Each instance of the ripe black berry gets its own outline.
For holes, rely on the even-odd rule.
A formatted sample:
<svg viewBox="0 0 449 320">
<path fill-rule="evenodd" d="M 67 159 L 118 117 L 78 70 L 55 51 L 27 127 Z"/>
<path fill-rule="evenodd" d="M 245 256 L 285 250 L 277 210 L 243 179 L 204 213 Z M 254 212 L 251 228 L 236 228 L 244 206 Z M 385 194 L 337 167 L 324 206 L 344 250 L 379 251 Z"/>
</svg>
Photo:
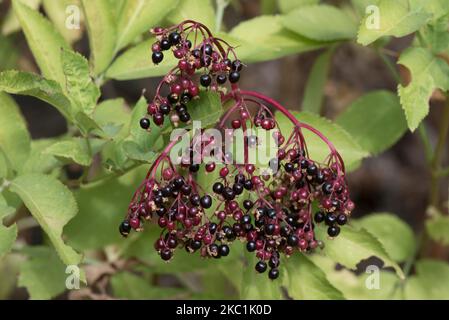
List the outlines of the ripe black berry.
<svg viewBox="0 0 449 320">
<path fill-rule="evenodd" d="M 284 166 L 286 172 L 292 172 L 294 169 L 294 165 L 291 163 L 286 163 Z"/>
<path fill-rule="evenodd" d="M 171 45 L 169 41 L 170 40 L 164 39 L 163 38 L 160 42 L 160 46 L 162 50 L 166 50 L 170 49 Z"/>
<path fill-rule="evenodd" d="M 243 224 L 247 224 L 251 223 L 251 216 L 249 215 L 246 215 L 242 216 L 242 217 L 240 221 Z"/>
<path fill-rule="evenodd" d="M 169 34 L 169 40 L 172 45 L 176 45 L 180 43 L 181 38 L 180 34 L 176 32 L 173 32 Z"/>
<path fill-rule="evenodd" d="M 180 120 L 185 123 L 186 122 L 190 121 L 191 117 L 189 113 L 186 112 L 181 114 L 180 113 L 179 118 Z"/>
<path fill-rule="evenodd" d="M 319 223 L 324 221 L 325 217 L 324 213 L 320 211 L 316 212 L 316 213 L 314 218 L 315 222 Z"/>
<path fill-rule="evenodd" d="M 237 174 L 234 179 L 235 183 L 240 183 L 240 184 L 244 183 L 245 179 L 245 176 L 242 174 Z"/>
<path fill-rule="evenodd" d="M 201 52 L 205 54 L 206 55 L 210 56 L 212 54 L 213 50 L 212 46 L 210 44 L 206 44 L 202 49 Z"/>
<path fill-rule="evenodd" d="M 222 194 L 225 199 L 228 200 L 233 200 L 235 197 L 235 192 L 229 187 L 225 187 Z"/>
<path fill-rule="evenodd" d="M 194 242 L 193 240 L 190 246 L 193 250 L 199 250 L 197 249 L 201 248 L 202 243 L 200 243 L 202 242 L 198 240 L 194 240 Z"/>
<path fill-rule="evenodd" d="M 150 120 L 147 118 L 142 118 L 140 121 L 140 125 L 142 129 L 147 130 L 150 126 Z"/>
<path fill-rule="evenodd" d="M 201 54 L 201 51 L 199 49 L 195 49 L 192 51 L 192 55 L 196 58 L 200 58 Z"/>
<path fill-rule="evenodd" d="M 246 248 L 248 252 L 252 252 L 256 250 L 256 243 L 253 241 L 249 241 L 248 243 L 247 241 Z"/>
<path fill-rule="evenodd" d="M 172 104 L 176 104 L 179 100 L 179 95 L 175 93 L 170 93 L 172 94 L 169 94 L 167 98 L 168 98 L 168 101 Z"/>
<path fill-rule="evenodd" d="M 169 114 L 171 110 L 170 106 L 166 104 L 162 104 L 161 106 L 160 104 L 160 111 L 162 114 L 167 115 Z"/>
<path fill-rule="evenodd" d="M 261 273 L 265 272 L 267 268 L 267 264 L 263 261 L 258 261 L 255 267 L 255 268 L 257 272 Z"/>
<path fill-rule="evenodd" d="M 316 165 L 313 164 L 311 165 L 307 168 L 307 174 L 311 176 L 313 176 L 317 173 L 318 169 Z"/>
<path fill-rule="evenodd" d="M 239 183 L 235 183 L 233 186 L 233 191 L 234 191 L 236 195 L 240 195 L 243 191 L 244 189 L 243 185 Z"/>
<path fill-rule="evenodd" d="M 218 84 L 222 84 L 226 83 L 227 79 L 226 75 L 220 74 L 222 75 L 218 75 L 216 79 Z"/>
<path fill-rule="evenodd" d="M 239 81 L 240 77 L 240 73 L 235 71 L 229 74 L 229 81 L 232 83 L 237 83 Z"/>
<path fill-rule="evenodd" d="M 332 184 L 330 183 L 325 183 L 324 185 L 323 183 L 322 189 L 323 193 L 327 194 L 331 194 L 332 192 Z"/>
<path fill-rule="evenodd" d="M 337 219 L 337 217 L 332 213 L 328 213 L 325 218 L 325 221 L 327 225 L 331 225 L 335 223 Z"/>
<path fill-rule="evenodd" d="M 216 223 L 210 223 L 209 226 L 209 230 L 211 234 L 214 234 L 216 232 L 217 228 L 218 227 Z"/>
<path fill-rule="evenodd" d="M 233 60 L 231 67 L 233 71 L 237 71 L 238 72 L 242 70 L 243 65 L 240 60 L 235 60 L 234 62 Z"/>
<path fill-rule="evenodd" d="M 253 187 L 252 181 L 249 179 L 245 181 L 244 184 L 244 188 L 247 190 L 251 190 Z"/>
<path fill-rule="evenodd" d="M 339 215 L 338 215 L 337 219 L 337 223 L 340 225 L 345 225 L 347 222 L 347 216 L 345 214 L 341 214 Z"/>
<path fill-rule="evenodd" d="M 192 189 L 192 187 L 190 185 L 186 184 L 184 184 L 181 188 L 181 192 L 182 194 L 187 196 L 191 193 Z"/>
<path fill-rule="evenodd" d="M 291 246 L 296 246 L 298 243 L 299 238 L 294 235 L 290 235 L 287 239 L 287 243 Z"/>
<path fill-rule="evenodd" d="M 199 195 L 197 194 L 192 194 L 190 197 L 190 201 L 192 205 L 197 206 L 201 205 L 200 204 L 200 199 L 201 199 Z"/>
<path fill-rule="evenodd" d="M 270 270 L 268 275 L 271 280 L 274 280 L 278 278 L 279 276 L 279 270 L 276 268 L 274 268 Z"/>
<path fill-rule="evenodd" d="M 120 224 L 119 229 L 119 230 L 122 236 L 126 237 L 130 232 L 131 231 L 131 227 L 129 221 L 127 220 L 125 220 Z"/>
<path fill-rule="evenodd" d="M 253 204 L 253 202 L 251 200 L 247 199 L 248 200 L 244 200 L 243 203 L 244 208 L 248 210 L 252 208 Z"/>
<path fill-rule="evenodd" d="M 218 252 L 220 256 L 227 256 L 228 256 L 228 255 L 230 251 L 230 249 L 228 245 L 221 245 L 220 247 L 219 245 Z"/>
<path fill-rule="evenodd" d="M 158 64 L 163 61 L 164 56 L 162 52 L 153 52 L 152 56 L 152 60 L 154 64 Z"/>
<path fill-rule="evenodd" d="M 191 164 L 189 167 L 189 171 L 193 173 L 195 172 L 199 172 L 198 171 L 200 167 L 199 164 Z"/>
<path fill-rule="evenodd" d="M 200 77 L 200 82 L 202 86 L 207 87 L 211 84 L 212 78 L 211 79 L 210 75 L 206 74 Z"/>
<path fill-rule="evenodd" d="M 220 182 L 216 182 L 213 186 L 213 191 L 218 194 L 221 194 L 222 193 L 224 189 L 224 185 Z"/>
<path fill-rule="evenodd" d="M 265 226 L 264 230 L 267 235 L 271 235 L 273 234 L 275 229 L 275 225 L 273 224 L 269 224 Z"/>
<path fill-rule="evenodd" d="M 165 261 L 166 261 L 170 260 L 172 256 L 172 252 L 168 249 L 163 249 L 165 250 L 162 250 L 160 254 L 162 259 Z"/>
<path fill-rule="evenodd" d="M 327 232 L 330 237 L 334 237 L 338 236 L 338 235 L 340 232 L 340 228 L 337 226 L 330 226 L 327 231 Z"/>
<path fill-rule="evenodd" d="M 210 208 L 212 205 L 212 199 L 209 195 L 205 195 L 201 198 L 200 202 L 201 206 L 206 209 Z"/>
</svg>

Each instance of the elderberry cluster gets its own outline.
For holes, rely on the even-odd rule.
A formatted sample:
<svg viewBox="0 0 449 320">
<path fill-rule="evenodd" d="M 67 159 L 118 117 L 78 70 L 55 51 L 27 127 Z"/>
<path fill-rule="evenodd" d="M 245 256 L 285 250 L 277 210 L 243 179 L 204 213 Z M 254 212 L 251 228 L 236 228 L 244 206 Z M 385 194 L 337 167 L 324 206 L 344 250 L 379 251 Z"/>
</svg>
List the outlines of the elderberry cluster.
<svg viewBox="0 0 449 320">
<path fill-rule="evenodd" d="M 241 61 L 235 58 L 235 54 L 232 47 L 222 40 L 212 36 L 207 28 L 198 23 L 185 22 L 173 28 L 164 29 L 159 27 L 151 30 L 158 40 L 152 46 L 152 57 L 153 63 L 158 64 L 163 61 L 164 52 L 171 50 L 178 61 L 177 66 L 166 75 L 157 90 L 155 99 L 148 107 L 148 114 L 152 119 L 155 125 L 159 126 L 163 125 L 165 116 L 170 116 L 170 121 L 177 126 L 179 122 L 187 123 L 192 119 L 188 109 L 188 104 L 191 99 L 198 97 L 201 87 L 216 91 L 228 82 L 234 84 L 238 82 L 243 65 Z M 140 124 L 143 129 L 148 130 L 151 125 L 149 117 L 141 118 Z M 166 96 L 162 93 L 162 86 L 168 87 L 168 92 Z M 199 79 L 195 78 L 195 73 L 200 73 Z"/>
<path fill-rule="evenodd" d="M 119 228 L 122 235 L 127 236 L 132 230 L 141 231 L 145 220 L 153 220 L 161 229 L 161 234 L 154 245 L 161 258 L 166 261 L 170 260 L 177 248 L 183 248 L 190 253 L 198 252 L 201 257 L 218 259 L 229 255 L 233 241 L 243 242 L 248 252 L 254 252 L 258 259 L 255 270 L 260 273 L 268 272 L 268 277 L 274 280 L 280 276 L 280 263 L 282 256 L 288 257 L 298 252 L 311 252 L 317 248 L 324 248 L 323 242 L 316 238 L 315 228 L 317 224 L 325 223 L 328 236 L 332 238 L 339 236 L 341 226 L 345 225 L 354 207 L 345 178 L 345 173 L 343 160 L 331 142 L 316 129 L 299 121 L 286 109 L 275 101 L 256 92 L 244 91 L 233 85 L 229 93 L 221 92 L 222 105 L 235 102 L 222 117 L 216 128 L 228 132 L 243 130 L 243 163 L 237 161 L 231 150 L 221 141 L 218 149 L 214 149 L 214 161 L 204 151 L 215 141 L 206 136 L 204 130 L 199 130 L 181 156 L 181 165 L 174 165 L 169 153 L 178 142 L 173 140 L 153 163 L 146 177 L 132 198 L 127 215 Z M 165 116 L 171 114 L 171 119 L 175 126 L 178 120 L 185 122 L 191 119 L 186 107 L 190 100 L 198 96 L 202 90 L 217 90 L 216 85 L 238 79 L 242 64 L 236 57 L 233 62 L 226 57 L 233 49 L 223 50 L 220 40 L 213 37 L 205 26 L 195 22 L 187 21 L 173 28 L 153 30 L 159 41 L 153 45 L 153 62 L 162 62 L 163 52 L 172 48 L 176 57 L 180 60 L 176 69 L 179 74 L 170 72 L 158 88 L 155 100 L 149 104 L 148 111 L 156 125 L 162 125 Z M 274 142 L 277 152 L 264 166 L 250 162 L 250 153 L 254 153 L 261 143 L 258 135 L 254 134 L 253 129 L 262 129 Z M 323 160 L 314 160 L 309 153 L 302 130 L 308 130 L 320 138 L 329 147 L 329 155 Z M 287 133 L 279 126 L 273 109 L 284 114 L 294 125 L 292 131 Z M 211 186 L 200 185 L 197 181 L 201 170 L 215 178 Z M 198 44 L 189 42 L 188 35 L 200 31 L 210 35 Z M 201 67 L 208 71 L 200 77 L 201 89 L 192 77 Z M 164 84 L 169 84 L 169 95 L 162 98 L 158 89 Z M 140 125 L 146 130 L 150 126 L 148 118 L 143 118 Z"/>
</svg>

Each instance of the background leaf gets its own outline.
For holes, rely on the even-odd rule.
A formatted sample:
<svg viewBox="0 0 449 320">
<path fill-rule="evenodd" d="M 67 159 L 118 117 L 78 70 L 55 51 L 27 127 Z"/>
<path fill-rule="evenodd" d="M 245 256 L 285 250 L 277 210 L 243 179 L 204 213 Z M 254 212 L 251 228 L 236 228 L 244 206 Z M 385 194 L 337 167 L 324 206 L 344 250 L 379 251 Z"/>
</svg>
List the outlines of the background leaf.
<svg viewBox="0 0 449 320">
<path fill-rule="evenodd" d="M 15 223 L 7 228 L 3 223 L 3 219 L 9 215 L 15 212 L 15 209 L 7 206 L 6 201 L 4 204 L 0 197 L 0 262 L 4 256 L 10 251 L 17 237 L 18 231 L 17 225 Z"/>
<path fill-rule="evenodd" d="M 320 0 L 277 0 L 278 6 L 281 13 L 286 14 L 287 14 L 296 9 L 305 6 L 314 5 L 318 4 Z"/>
<path fill-rule="evenodd" d="M 368 151 L 374 155 L 378 154 L 386 150 L 397 142 L 404 134 L 407 130 L 407 123 L 397 95 L 387 91 L 373 91 L 361 97 L 355 101 L 342 113 L 337 117 L 336 122 L 346 130 L 360 145 L 363 149 Z"/>
<path fill-rule="evenodd" d="M 181 1 L 174 11 L 168 16 L 168 19 L 171 24 L 178 24 L 185 20 L 192 20 L 200 22 L 205 25 L 213 31 L 215 28 L 215 15 L 214 8 L 212 4 L 211 0 L 189 0 L 187 1 Z"/>
<path fill-rule="evenodd" d="M 449 290 L 447 289 L 449 286 L 449 265 L 443 261 L 427 260 L 421 260 L 416 263 L 416 273 L 418 274 L 411 277 L 407 280 L 405 287 L 405 299 L 425 300 L 427 299 L 440 300 L 449 300 Z"/>
<path fill-rule="evenodd" d="M 3 35 L 9 35 L 16 32 L 20 30 L 21 26 L 19 21 L 16 16 L 13 9 L 11 7 L 3 21 L 1 30 Z M 38 9 L 41 3 L 41 0 L 21 0 L 21 2 L 29 7 L 34 10 Z"/>
<path fill-rule="evenodd" d="M 79 40 L 82 36 L 82 29 L 70 28 L 66 27 L 67 16 L 68 18 L 67 8 L 74 5 L 79 6 L 79 0 L 60 0 L 56 1 L 52 0 L 43 0 L 43 6 L 46 13 L 49 18 L 59 33 L 63 36 L 67 43 L 71 44 Z"/>
<path fill-rule="evenodd" d="M 438 216 L 433 217 L 430 219 L 426 220 L 426 229 L 429 235 L 433 240 L 441 243 L 444 245 L 449 245 L 449 217 L 447 216 L 438 215 Z"/>
</svg>

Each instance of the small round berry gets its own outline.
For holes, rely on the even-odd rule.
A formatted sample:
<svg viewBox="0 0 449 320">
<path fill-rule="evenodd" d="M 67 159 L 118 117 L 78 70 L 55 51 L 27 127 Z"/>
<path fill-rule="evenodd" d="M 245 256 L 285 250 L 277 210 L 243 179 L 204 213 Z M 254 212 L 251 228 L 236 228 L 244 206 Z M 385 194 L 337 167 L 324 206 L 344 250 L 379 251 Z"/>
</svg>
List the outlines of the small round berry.
<svg viewBox="0 0 449 320">
<path fill-rule="evenodd" d="M 248 243 L 247 241 L 246 248 L 248 252 L 252 252 L 256 250 L 256 242 L 254 241 L 249 241 Z"/>
<path fill-rule="evenodd" d="M 170 260 L 172 256 L 172 252 L 168 249 L 163 249 L 165 250 L 162 250 L 160 254 L 162 259 L 162 260 L 166 261 Z"/>
<path fill-rule="evenodd" d="M 293 234 L 291 235 L 287 238 L 287 241 L 288 245 L 293 246 L 297 246 L 298 242 L 298 238 L 294 235 Z"/>
<path fill-rule="evenodd" d="M 125 237 L 129 234 L 131 230 L 131 226 L 128 220 L 125 220 L 120 224 L 119 229 L 119 230 L 122 236 Z"/>
<path fill-rule="evenodd" d="M 240 60 L 235 60 L 234 62 L 233 60 L 231 67 L 233 71 L 237 71 L 238 72 L 242 70 L 243 65 Z"/>
<path fill-rule="evenodd" d="M 180 99 L 182 103 L 187 103 L 191 100 L 192 96 L 188 93 L 184 93 L 182 94 Z"/>
<path fill-rule="evenodd" d="M 140 125 L 142 129 L 146 130 L 149 129 L 150 125 L 150 120 L 147 118 L 142 118 L 140 121 Z"/>
<path fill-rule="evenodd" d="M 205 196 L 201 197 L 200 203 L 203 208 L 207 209 L 211 207 L 212 205 L 212 198 L 208 195 L 203 195 Z"/>
<path fill-rule="evenodd" d="M 213 49 L 211 45 L 209 44 L 205 44 L 207 45 L 204 45 L 201 51 L 203 53 L 208 56 L 212 55 L 213 51 Z"/>
<path fill-rule="evenodd" d="M 166 104 L 162 104 L 161 106 L 160 104 L 160 110 L 162 114 L 167 115 L 169 114 L 171 110 L 170 106 Z"/>
<path fill-rule="evenodd" d="M 322 189 L 323 193 L 327 194 L 331 194 L 332 193 L 332 189 L 333 187 L 331 183 L 325 183 L 324 185 L 323 183 Z"/>
<path fill-rule="evenodd" d="M 209 171 L 209 173 L 214 171 L 216 167 L 216 166 L 215 162 L 210 162 L 206 164 L 205 169 L 208 173 Z"/>
<path fill-rule="evenodd" d="M 239 183 L 235 183 L 233 186 L 233 191 L 234 191 L 236 195 L 238 195 L 242 194 L 242 193 L 244 189 L 244 188 L 243 184 Z"/>
<path fill-rule="evenodd" d="M 223 194 L 223 197 L 227 200 L 233 200 L 235 197 L 235 192 L 229 187 L 225 187 L 222 194 Z"/>
<path fill-rule="evenodd" d="M 216 80 L 218 84 L 222 84 L 226 83 L 227 79 L 226 75 L 222 74 L 221 74 L 217 76 Z"/>
<path fill-rule="evenodd" d="M 170 93 L 172 94 L 169 94 L 167 98 L 168 98 L 168 101 L 172 104 L 176 104 L 179 100 L 179 95 L 175 93 Z"/>
<path fill-rule="evenodd" d="M 244 200 L 243 203 L 243 207 L 247 210 L 251 209 L 253 206 L 253 202 L 251 200 L 247 199 L 248 200 Z"/>
<path fill-rule="evenodd" d="M 240 77 L 240 73 L 235 71 L 229 74 L 229 81 L 232 83 L 237 83 L 239 81 Z"/>
<path fill-rule="evenodd" d="M 273 235 L 275 230 L 275 225 L 273 224 L 269 224 L 265 226 L 264 230 L 267 235 Z"/>
<path fill-rule="evenodd" d="M 337 218 L 333 213 L 328 213 L 325 218 L 325 220 L 326 224 L 330 226 L 334 224 L 336 222 Z"/>
<path fill-rule="evenodd" d="M 341 214 L 339 215 L 338 215 L 337 219 L 337 223 L 340 225 L 345 225 L 347 222 L 347 216 L 345 214 Z"/>
<path fill-rule="evenodd" d="M 244 184 L 243 183 L 245 189 L 247 190 L 251 190 L 253 188 L 253 184 L 251 180 L 249 179 L 245 181 Z"/>
<path fill-rule="evenodd" d="M 173 32 L 169 34 L 169 38 L 168 38 L 171 44 L 171 45 L 175 45 L 179 44 L 179 43 L 181 39 L 181 38 L 180 34 L 176 32 Z"/>
<path fill-rule="evenodd" d="M 189 171 L 193 173 L 198 172 L 200 167 L 200 165 L 198 164 L 191 164 L 189 167 Z"/>
<path fill-rule="evenodd" d="M 181 188 L 181 193 L 186 196 L 190 195 L 191 191 L 192 191 L 192 187 L 190 185 L 186 184 L 184 184 Z"/>
<path fill-rule="evenodd" d="M 317 174 L 318 170 L 317 166 L 313 164 L 311 164 L 307 169 L 307 173 L 308 175 L 313 176 Z"/>
<path fill-rule="evenodd" d="M 160 43 L 160 45 L 161 49 L 165 51 L 166 50 L 170 49 L 171 45 L 168 39 L 162 39 Z"/>
<path fill-rule="evenodd" d="M 153 52 L 152 56 L 152 60 L 154 64 L 158 64 L 163 61 L 164 56 L 162 52 Z"/>
<path fill-rule="evenodd" d="M 258 261 L 255 267 L 255 268 L 257 272 L 261 273 L 265 272 L 267 268 L 267 264 L 263 261 Z"/>
<path fill-rule="evenodd" d="M 223 167 L 220 171 L 220 175 L 223 179 L 224 178 L 229 174 L 229 169 L 227 167 Z"/>
<path fill-rule="evenodd" d="M 202 242 L 198 240 L 194 240 L 190 245 L 190 247 L 194 250 L 199 250 L 197 249 L 201 248 L 202 243 L 200 243 Z"/>
<path fill-rule="evenodd" d="M 200 82 L 203 87 L 207 87 L 210 86 L 212 79 L 210 75 L 206 74 L 200 77 Z"/>
<path fill-rule="evenodd" d="M 190 121 L 191 117 L 189 113 L 187 112 L 180 114 L 179 117 L 182 123 L 183 122 L 185 123 Z"/>
<path fill-rule="evenodd" d="M 314 219 L 316 223 L 320 223 L 324 221 L 325 220 L 325 216 L 323 212 L 319 211 L 315 213 Z"/>
<path fill-rule="evenodd" d="M 224 185 L 220 182 L 216 182 L 213 186 L 213 191 L 218 194 L 221 194 L 222 193 L 224 189 Z"/>
<path fill-rule="evenodd" d="M 193 97 L 197 96 L 199 93 L 199 88 L 195 85 L 193 85 L 189 87 L 189 94 Z"/>
<path fill-rule="evenodd" d="M 270 270 L 268 275 L 271 280 L 274 280 L 278 278 L 279 276 L 279 270 L 276 268 L 274 268 Z"/>
<path fill-rule="evenodd" d="M 161 126 L 163 124 L 164 120 L 164 116 L 162 114 L 158 113 L 154 115 L 153 116 L 153 121 L 156 125 Z"/>
<path fill-rule="evenodd" d="M 218 252 L 220 256 L 228 256 L 230 251 L 230 249 L 228 245 L 220 245 L 218 249 Z"/>
<path fill-rule="evenodd" d="M 200 201 L 201 197 L 197 194 L 192 194 L 189 199 L 190 199 L 191 204 L 195 206 L 199 206 L 200 205 Z"/>
<path fill-rule="evenodd" d="M 327 232 L 330 237 L 334 237 L 338 236 L 340 232 L 340 228 L 337 226 L 330 226 L 327 231 Z"/>
</svg>

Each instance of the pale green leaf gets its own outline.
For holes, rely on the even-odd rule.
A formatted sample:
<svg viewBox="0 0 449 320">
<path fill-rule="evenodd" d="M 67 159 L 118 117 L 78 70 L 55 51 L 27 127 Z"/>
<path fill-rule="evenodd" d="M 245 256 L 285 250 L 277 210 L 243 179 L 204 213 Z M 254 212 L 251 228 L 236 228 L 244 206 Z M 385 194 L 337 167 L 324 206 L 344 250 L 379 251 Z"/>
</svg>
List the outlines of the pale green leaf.
<svg viewBox="0 0 449 320">
<path fill-rule="evenodd" d="M 42 152 L 58 140 L 54 138 L 50 138 L 46 139 L 33 140 L 31 143 L 31 151 L 29 156 L 23 167 L 20 172 L 20 174 L 35 173 L 43 173 L 48 174 L 52 172 L 56 168 L 61 164 L 54 156 Z"/>
<path fill-rule="evenodd" d="M 86 139 L 76 138 L 71 138 L 73 139 L 63 141 L 59 141 L 45 149 L 43 153 L 48 154 L 75 162 L 83 166 L 89 166 L 92 161 L 92 157 L 95 152 L 98 151 L 105 142 L 101 140 L 90 139 L 90 148 L 87 143 Z"/>
<path fill-rule="evenodd" d="M 13 36 L 7 37 L 0 34 L 0 60 L 1 62 L 0 67 L 0 71 L 13 69 L 17 68 L 18 61 L 20 56 L 20 49 L 15 45 Z"/>
<path fill-rule="evenodd" d="M 368 45 L 380 38 L 386 36 L 403 37 L 416 31 L 424 25 L 431 16 L 420 6 L 410 6 L 409 0 L 397 0 L 393 1 L 389 0 L 381 0 L 378 5 L 379 11 L 377 17 L 375 13 L 370 13 L 361 21 L 361 25 L 359 29 L 357 41 L 364 46 Z M 377 26 L 373 21 L 378 18 L 379 25 Z"/>
<path fill-rule="evenodd" d="M 52 24 L 38 12 L 25 5 L 19 0 L 14 0 L 13 5 L 14 11 L 21 25 L 29 46 L 44 77 L 51 80 L 54 80 L 60 83 L 64 83 L 64 78 L 60 54 L 61 48 L 69 48 L 63 37 L 60 35 Z"/>
<path fill-rule="evenodd" d="M 53 249 L 46 247 L 40 246 L 38 247 L 28 247 L 25 252 L 27 253 L 28 259 L 20 265 L 20 274 L 18 284 L 21 287 L 25 287 L 30 295 L 30 299 L 37 300 L 47 300 L 55 297 L 66 290 L 66 279 L 67 275 L 65 273 L 66 267 L 58 258 Z"/>
<path fill-rule="evenodd" d="M 429 100 L 434 90 L 439 89 L 445 91 L 449 89 L 449 65 L 442 59 L 433 55 L 431 52 L 423 48 L 410 48 L 402 53 L 398 63 L 403 65 L 409 69 L 411 73 L 411 81 L 407 86 L 399 85 L 398 90 L 402 107 L 404 109 L 409 128 L 413 131 L 417 128 L 419 124 L 427 115 L 429 111 Z"/>
<path fill-rule="evenodd" d="M 334 239 L 329 239 L 326 235 L 326 230 L 321 226 L 315 229 L 318 239 L 323 239 L 325 245 L 324 254 L 333 260 L 350 269 L 355 269 L 360 262 L 373 256 L 377 257 L 383 261 L 385 266 L 394 268 L 399 277 L 404 278 L 403 272 L 397 263 L 392 259 L 390 257 L 379 240 L 363 228 L 359 230 L 349 226 L 342 228 L 339 236 Z"/>
<path fill-rule="evenodd" d="M 327 119 L 311 113 L 303 112 L 292 112 L 295 117 L 301 122 L 305 123 L 312 126 L 319 131 L 330 140 L 342 157 L 348 169 L 355 167 L 362 159 L 368 156 L 368 152 L 364 150 L 360 146 L 343 128 Z M 303 129 L 303 134 L 307 143 L 307 148 L 312 159 L 319 162 L 323 162 L 330 152 L 328 147 L 321 139 L 321 138 L 306 129 Z M 285 136 L 287 132 L 292 132 L 293 128 L 292 122 L 279 112 L 277 114 L 277 121 L 284 134 Z"/>
<path fill-rule="evenodd" d="M 7 71 L 0 73 L 0 91 L 4 91 L 8 93 L 22 95 L 32 96 L 44 101 L 54 106 L 64 116 L 70 120 L 72 117 L 72 111 L 71 103 L 64 94 L 60 86 L 57 82 L 43 78 L 39 75 L 17 71 Z"/>
<path fill-rule="evenodd" d="M 79 40 L 82 36 L 82 28 L 70 28 L 66 26 L 69 21 L 70 24 L 73 22 L 72 17 L 74 19 L 78 17 L 77 14 L 79 11 L 80 24 L 82 17 L 80 10 L 75 12 L 69 9 L 75 8 L 79 9 L 79 0 L 43 0 L 43 6 L 46 13 L 49 18 L 57 29 L 59 33 L 63 36 L 67 43 L 71 44 Z"/>
<path fill-rule="evenodd" d="M 112 6 L 110 5 L 108 0 L 97 0 L 93 1 L 89 0 L 81 0 L 82 5 L 88 31 L 91 54 L 91 61 L 93 72 L 97 75 L 103 72 L 109 65 L 114 57 L 115 51 L 117 33 Z"/>
<path fill-rule="evenodd" d="M 74 197 L 70 190 L 59 181 L 54 178 L 41 174 L 27 174 L 15 178 L 11 183 L 10 190 L 18 195 L 45 232 L 55 248 L 61 260 L 67 265 L 77 265 L 81 260 L 81 256 L 77 253 L 69 246 L 65 244 L 62 238 L 63 228 L 77 213 L 77 205 Z"/>
<path fill-rule="evenodd" d="M 409 277 L 405 286 L 405 299 L 422 300 L 430 299 L 437 300 L 449 300 L 449 265 L 445 261 L 427 260 L 421 260 L 416 263 L 416 275 Z"/>
<path fill-rule="evenodd" d="M 18 254 L 9 254 L 4 257 L 5 258 L 0 260 L 0 283 L 2 284 L 0 287 L 0 300 L 5 300 L 11 298 L 12 294 L 15 290 L 17 283 L 17 276 L 19 272 L 19 267 L 23 262 L 23 257 Z"/>
<path fill-rule="evenodd" d="M 375 213 L 351 222 L 356 226 L 365 229 L 375 237 L 376 237 L 383 246 L 388 254 L 394 261 L 401 262 L 414 255 L 416 244 L 415 236 L 412 229 L 403 221 L 392 214 L 386 213 Z"/>
<path fill-rule="evenodd" d="M 150 151 L 144 151 L 144 150 L 140 145 L 133 141 L 124 141 L 123 146 L 123 148 L 128 158 L 132 159 L 133 160 L 144 162 L 151 164 L 155 161 L 158 156 L 158 154 L 154 152 Z"/>
<path fill-rule="evenodd" d="M 103 133 L 101 128 L 97 122 L 93 119 L 93 115 L 89 115 L 83 112 L 78 112 L 75 116 L 75 122 L 77 126 L 80 130 L 83 135 L 83 136 L 87 136 L 90 133 L 94 131 L 100 136 L 104 136 L 104 133 Z"/>
<path fill-rule="evenodd" d="M 118 139 L 125 137 L 129 130 L 130 117 L 131 113 L 124 100 L 124 99 L 119 98 L 115 99 L 106 100 L 97 105 L 94 112 L 93 117 L 94 121 L 102 128 L 103 132 L 107 133 L 111 138 Z"/>
<path fill-rule="evenodd" d="M 357 27 L 355 21 L 347 14 L 344 11 L 332 6 L 326 5 L 317 5 L 311 6 L 302 7 L 289 13 L 283 17 L 282 22 L 285 27 L 294 32 L 308 38 L 320 41 L 333 41 L 351 39 L 355 38 L 357 33 Z M 329 23 L 331 23 L 331 27 L 329 27 Z"/>
<path fill-rule="evenodd" d="M 185 20 L 192 20 L 203 23 L 206 26 L 211 30 L 215 30 L 215 14 L 213 5 L 211 0 L 182 0 L 176 8 L 172 12 L 168 17 L 169 22 L 173 24 L 178 24 Z"/>
<path fill-rule="evenodd" d="M 439 215 L 434 217 L 427 220 L 426 223 L 426 229 L 429 235 L 433 240 L 441 243 L 445 245 L 449 245 L 449 217 L 447 216 Z"/>
<path fill-rule="evenodd" d="M 148 31 L 162 21 L 167 14 L 178 4 L 179 0 L 165 0 L 162 2 L 158 0 L 130 0 L 125 2 L 124 6 L 121 10 L 118 22 L 118 33 L 117 48 L 118 50 L 130 44 L 133 40 L 144 32 Z"/>
<path fill-rule="evenodd" d="M 81 55 L 75 52 L 67 50 L 62 50 L 61 57 L 65 78 L 65 90 L 72 102 L 78 109 L 83 111 L 88 114 L 92 113 L 100 96 L 100 91 L 97 86 L 93 82 L 91 76 L 90 78 L 88 61 Z"/>
<path fill-rule="evenodd" d="M 309 77 L 306 84 L 302 106 L 302 110 L 315 113 L 320 114 L 323 105 L 324 93 L 325 87 L 330 69 L 333 51 L 334 50 L 330 49 L 321 54 L 316 60 L 310 72 Z"/>
<path fill-rule="evenodd" d="M 18 106 L 10 96 L 0 91 L 0 149 L 2 150 L 3 156 L 6 156 L 6 162 L 14 169 L 19 170 L 28 157 L 30 152 L 30 137 L 25 120 L 22 115 Z"/>
<path fill-rule="evenodd" d="M 290 13 L 292 11 L 301 7 L 307 6 L 314 5 L 318 4 L 320 0 L 277 0 L 279 9 L 281 13 L 286 14 Z"/>
<path fill-rule="evenodd" d="M 341 292 L 333 286 L 331 284 L 326 278 L 326 274 L 316 265 L 304 255 L 296 253 L 287 260 L 282 262 L 281 272 L 284 273 L 283 278 L 283 283 L 288 291 L 288 296 L 296 300 L 340 300 L 344 298 Z"/>
<path fill-rule="evenodd" d="M 2 25 L 1 30 L 3 35 L 9 35 L 12 33 L 19 31 L 21 27 L 20 23 L 15 14 L 13 9 L 11 7 L 10 9 L 2 22 Z M 21 0 L 21 2 L 29 7 L 34 10 L 38 9 L 41 3 L 41 0 Z"/>
<path fill-rule="evenodd" d="M 7 228 L 3 223 L 3 219 L 9 215 L 14 213 L 16 210 L 13 208 L 6 205 L 7 204 L 0 203 L 0 262 L 4 256 L 11 250 L 12 246 L 15 241 L 17 237 L 18 231 L 17 225 L 15 223 Z"/>
<path fill-rule="evenodd" d="M 420 32 L 420 36 L 415 39 L 417 46 L 424 46 L 428 48 L 432 53 L 437 54 L 449 52 L 449 34 L 448 30 L 449 24 L 449 15 L 446 15 L 422 28 Z"/>
<path fill-rule="evenodd" d="M 374 155 L 383 152 L 393 145 L 404 135 L 407 130 L 407 123 L 397 95 L 387 91 L 373 91 L 363 96 L 355 101 L 336 119 L 336 123 L 343 127 L 360 145 L 364 149 L 368 151 Z"/>
</svg>

